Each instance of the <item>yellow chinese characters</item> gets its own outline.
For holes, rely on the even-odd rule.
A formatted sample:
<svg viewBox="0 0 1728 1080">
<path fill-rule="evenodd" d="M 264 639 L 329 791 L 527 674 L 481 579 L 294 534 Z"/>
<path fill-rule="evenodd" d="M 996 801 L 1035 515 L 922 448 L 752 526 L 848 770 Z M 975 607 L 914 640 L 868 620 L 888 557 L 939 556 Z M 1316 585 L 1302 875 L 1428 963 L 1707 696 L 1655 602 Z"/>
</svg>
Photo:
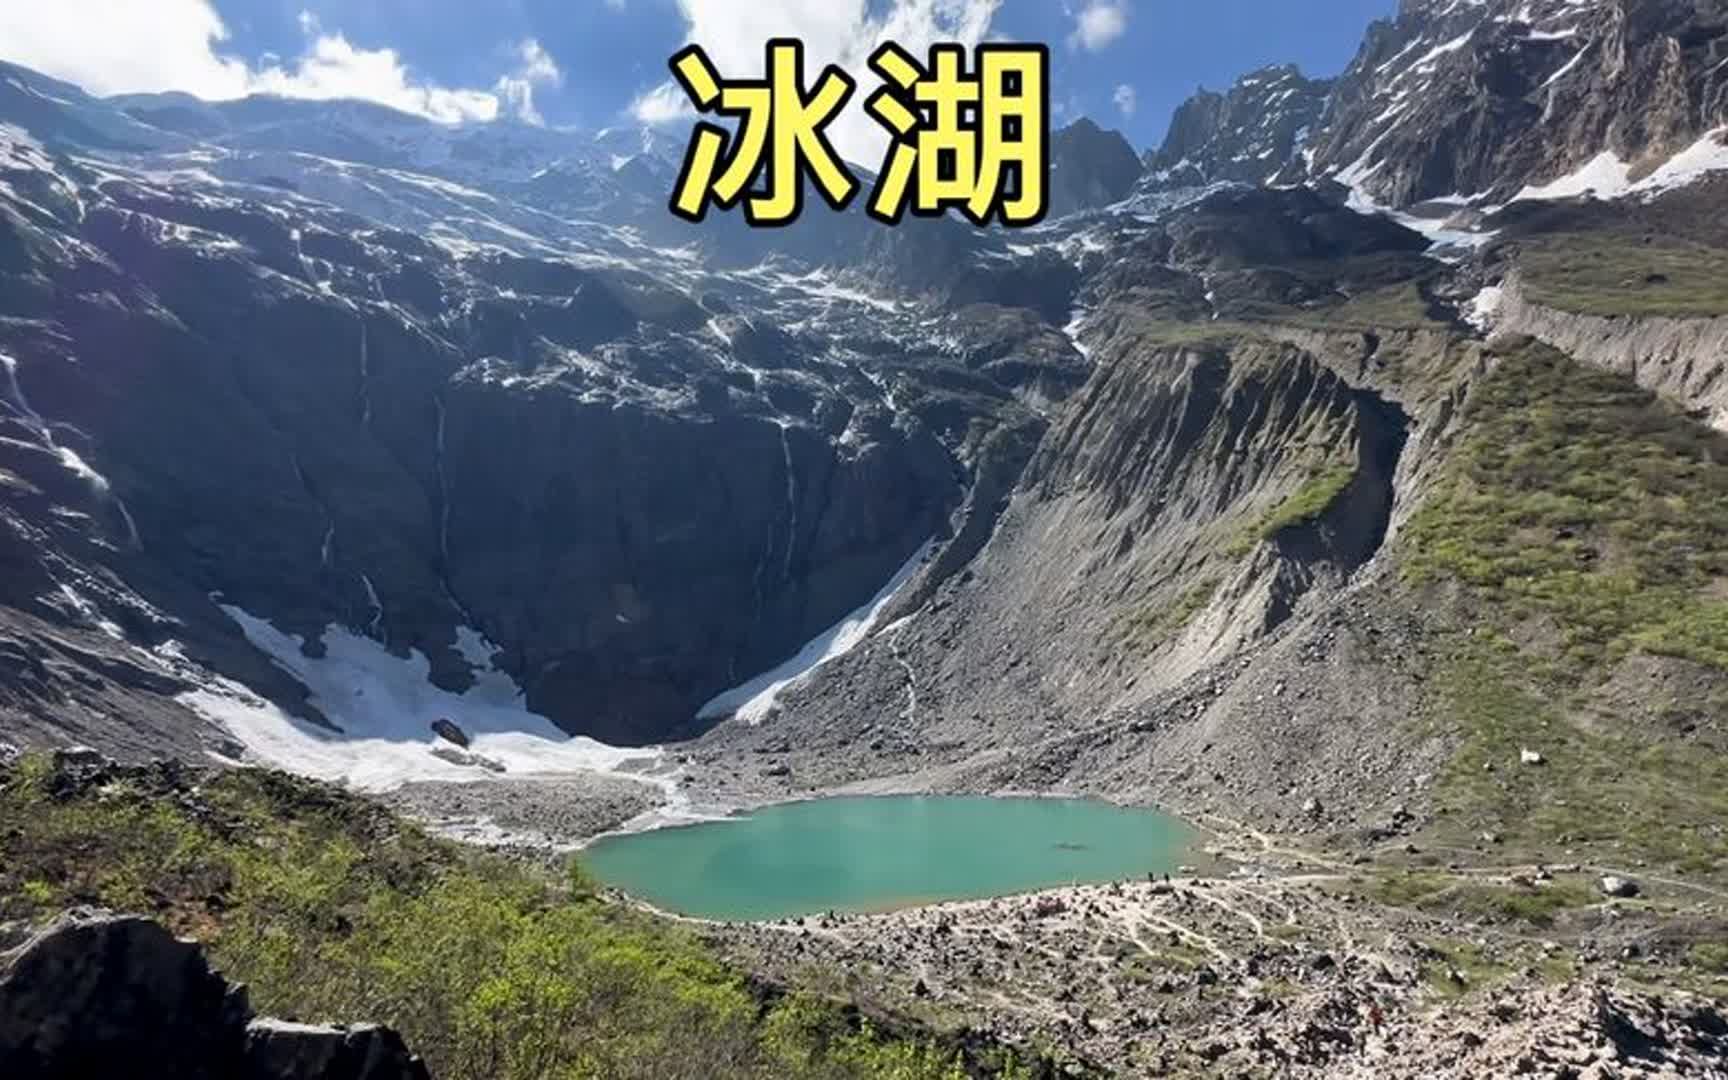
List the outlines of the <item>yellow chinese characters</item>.
<svg viewBox="0 0 1728 1080">
<path fill-rule="evenodd" d="M 804 176 L 812 178 L 832 208 L 843 209 L 857 192 L 858 183 L 833 151 L 825 130 L 852 96 L 856 83 L 833 65 L 824 70 L 811 94 L 803 89 L 803 48 L 798 41 L 778 39 L 768 42 L 766 80 L 722 82 L 701 47 L 689 46 L 672 59 L 672 71 L 698 109 L 736 120 L 736 140 L 721 126 L 706 121 L 698 124 L 672 199 L 673 213 L 695 223 L 704 220 L 710 203 L 730 210 L 744 197 L 746 219 L 754 226 L 780 226 L 795 221 L 802 209 Z M 762 172 L 767 171 L 766 191 L 754 192 Z M 722 166 L 722 157 L 729 148 L 730 154 Z"/>
<path fill-rule="evenodd" d="M 866 109 L 892 132 L 895 138 L 868 210 L 885 223 L 898 224 L 908 206 L 916 215 L 935 216 L 954 206 L 980 227 L 996 217 L 1006 226 L 1030 226 L 1042 221 L 1047 211 L 1048 137 L 1048 49 L 1041 45 L 986 44 L 976 47 L 976 75 L 965 76 L 965 51 L 956 44 L 932 46 L 928 68 L 922 67 L 898 45 L 887 43 L 875 52 L 869 65 L 887 84 L 867 101 Z"/>
<path fill-rule="evenodd" d="M 1049 53 L 1044 45 L 985 44 L 974 48 L 971 73 L 961 44 L 934 45 L 924 66 L 897 45 L 888 42 L 872 55 L 869 66 L 885 83 L 866 103 L 865 111 L 886 128 L 892 140 L 867 212 L 882 223 L 899 224 L 906 211 L 931 218 L 956 208 L 976 225 L 1030 226 L 1041 222 L 1047 212 Z M 672 72 L 698 111 L 732 121 L 733 131 L 707 120 L 697 123 L 671 203 L 672 212 L 691 222 L 703 222 L 711 205 L 730 210 L 742 203 L 749 224 L 774 227 L 795 221 L 803 209 L 803 182 L 810 179 L 833 209 L 845 210 L 860 187 L 828 140 L 827 131 L 856 91 L 855 81 L 833 65 L 826 67 L 810 91 L 804 89 L 802 44 L 792 39 L 768 41 L 764 79 L 722 81 L 700 46 L 689 46 L 671 59 Z"/>
</svg>

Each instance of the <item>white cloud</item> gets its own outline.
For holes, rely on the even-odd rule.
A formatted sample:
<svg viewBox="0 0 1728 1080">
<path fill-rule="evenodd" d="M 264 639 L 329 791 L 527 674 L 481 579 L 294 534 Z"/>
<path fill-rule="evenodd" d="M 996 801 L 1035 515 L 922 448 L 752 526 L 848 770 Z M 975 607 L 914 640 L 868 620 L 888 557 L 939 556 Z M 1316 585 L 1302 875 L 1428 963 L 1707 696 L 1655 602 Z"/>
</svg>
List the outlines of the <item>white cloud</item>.
<svg viewBox="0 0 1728 1080">
<path fill-rule="evenodd" d="M 1104 49 L 1123 36 L 1127 29 L 1129 14 L 1127 4 L 1122 0 L 1091 0 L 1075 17 L 1075 28 L 1068 40 L 1070 48 L 1080 48 L 1094 52 Z"/>
<path fill-rule="evenodd" d="M 868 56 L 884 41 L 893 40 L 920 58 L 933 42 L 954 41 L 969 47 L 985 40 L 1001 0 L 892 0 L 876 15 L 870 9 L 885 6 L 868 0 L 750 0 L 677 0 L 686 23 L 688 40 L 702 45 L 720 73 L 729 78 L 762 76 L 764 42 L 773 37 L 794 37 L 805 42 L 805 80 L 811 84 L 827 64 L 834 63 L 856 79 L 860 86 L 847 109 L 828 130 L 835 146 L 843 158 L 871 169 L 879 167 L 889 141 L 880 126 L 863 112 L 862 104 L 879 83 L 867 67 Z M 646 123 L 666 123 L 687 119 L 690 111 L 681 90 L 669 81 L 642 94 L 631 107 L 635 118 Z"/>
<path fill-rule="evenodd" d="M 156 0 L 146 3 L 106 0 L 66 0 L 31 2 L 0 3 L 0 56 L 72 82 L 98 94 L 182 89 L 206 98 L 229 98 L 245 94 L 250 73 L 245 63 L 217 55 L 215 48 L 228 37 L 225 26 L 206 0 Z"/>
<path fill-rule="evenodd" d="M 368 100 L 444 122 L 495 119 L 501 105 L 495 95 L 483 90 L 453 89 L 412 81 L 398 54 L 390 48 L 371 50 L 354 47 L 341 33 L 319 32 L 311 39 L 307 50 L 290 66 L 273 66 L 250 72 L 244 92 L 273 94 L 285 97 L 325 100 L 342 98 Z"/>
<path fill-rule="evenodd" d="M 530 38 L 521 42 L 517 49 L 521 64 L 511 73 L 500 77 L 494 88 L 506 112 L 525 122 L 538 125 L 543 122 L 534 100 L 535 87 L 541 85 L 558 87 L 563 85 L 563 73 L 551 56 L 536 39 Z"/>
<path fill-rule="evenodd" d="M 59 0 L 51 2 L 0 2 L 0 57 L 75 83 L 95 94 L 181 90 L 208 100 L 227 100 L 260 92 L 309 99 L 359 98 L 445 122 L 494 119 L 504 112 L 534 121 L 533 87 L 556 83 L 561 78 L 556 65 L 536 41 L 524 41 L 518 48 L 518 64 L 489 90 L 446 87 L 414 77 L 395 50 L 356 47 L 340 31 L 326 31 L 309 11 L 298 18 L 306 40 L 303 52 L 290 62 L 267 56 L 255 66 L 221 51 L 229 32 L 208 0 Z"/>
<path fill-rule="evenodd" d="M 670 81 L 661 84 L 637 97 L 630 107 L 631 112 L 638 121 L 652 125 L 660 125 L 694 117 L 697 113 L 688 97 L 676 83 Z"/>
<path fill-rule="evenodd" d="M 1114 104 L 1124 118 L 1132 118 L 1137 110 L 1137 91 L 1132 85 L 1122 84 L 1115 89 L 1112 99 Z"/>
</svg>

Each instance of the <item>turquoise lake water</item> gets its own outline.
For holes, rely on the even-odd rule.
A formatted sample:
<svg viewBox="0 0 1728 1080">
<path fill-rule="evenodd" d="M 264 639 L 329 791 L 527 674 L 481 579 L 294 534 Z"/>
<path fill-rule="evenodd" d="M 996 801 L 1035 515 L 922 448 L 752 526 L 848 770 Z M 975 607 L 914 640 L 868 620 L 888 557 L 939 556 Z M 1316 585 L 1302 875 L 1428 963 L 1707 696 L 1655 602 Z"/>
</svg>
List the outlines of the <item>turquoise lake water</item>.
<svg viewBox="0 0 1728 1080">
<path fill-rule="evenodd" d="M 1175 871 L 1198 837 L 1188 825 L 1155 811 L 1078 800 L 963 797 L 828 798 L 766 807 L 737 818 L 602 839 L 584 852 L 583 863 L 596 878 L 669 911 L 718 920 L 764 920 L 834 911 L 876 911 L 940 901 L 1007 895 L 1074 883 L 1097 883 Z"/>
</svg>

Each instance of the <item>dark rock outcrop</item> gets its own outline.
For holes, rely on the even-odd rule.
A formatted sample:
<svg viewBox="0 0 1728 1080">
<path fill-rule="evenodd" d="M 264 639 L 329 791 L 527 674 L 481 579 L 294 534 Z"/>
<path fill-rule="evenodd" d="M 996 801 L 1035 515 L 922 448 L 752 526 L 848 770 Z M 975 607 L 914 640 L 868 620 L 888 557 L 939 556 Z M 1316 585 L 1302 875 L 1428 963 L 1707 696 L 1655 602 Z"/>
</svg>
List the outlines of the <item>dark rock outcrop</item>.
<svg viewBox="0 0 1728 1080">
<path fill-rule="evenodd" d="M 153 1075 L 188 1080 L 427 1080 L 426 1069 L 392 1030 L 370 1026 L 351 1028 L 315 1027 L 253 1018 L 244 988 L 231 984 L 209 966 L 201 945 L 178 939 L 149 919 L 77 910 L 66 915 L 0 961 L 0 1074 L 11 1080 L 57 1080 L 67 1078 Z"/>
<path fill-rule="evenodd" d="M 1102 129 L 1089 119 L 1083 118 L 1052 134 L 1050 147 L 1049 212 L 1052 217 L 1112 204 L 1127 196 L 1142 173 L 1142 165 L 1132 147 L 1118 131 Z"/>
<path fill-rule="evenodd" d="M 442 739 L 459 747 L 465 749 L 470 746 L 471 739 L 462 728 L 449 718 L 439 718 L 430 725 L 433 732 Z"/>
</svg>

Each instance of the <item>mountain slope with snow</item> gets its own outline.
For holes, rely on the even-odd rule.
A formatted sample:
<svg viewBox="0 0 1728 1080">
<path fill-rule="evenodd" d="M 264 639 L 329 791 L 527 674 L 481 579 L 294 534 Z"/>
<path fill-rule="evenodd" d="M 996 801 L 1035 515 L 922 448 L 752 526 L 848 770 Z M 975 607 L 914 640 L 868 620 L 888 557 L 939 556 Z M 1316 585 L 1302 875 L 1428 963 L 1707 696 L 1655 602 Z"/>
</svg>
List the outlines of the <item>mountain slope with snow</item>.
<svg viewBox="0 0 1728 1080">
<path fill-rule="evenodd" d="M 509 124 L 445 126 L 368 105 L 255 99 L 212 105 L 174 94 L 101 99 L 10 65 L 0 70 L 0 347 L 7 361 L 0 455 L 13 573 L 0 602 L 17 614 L 20 651 L 42 659 L 80 646 L 41 636 L 50 625 L 140 668 L 118 681 L 194 694 L 197 671 L 254 687 L 315 727 L 351 727 L 307 670 L 240 638 L 225 612 L 242 610 L 316 657 L 346 633 L 425 663 L 429 694 L 462 694 L 478 675 L 458 644 L 469 626 L 496 642 L 498 667 L 522 692 L 524 711 L 612 743 L 642 743 L 696 725 L 702 703 L 784 660 L 872 597 L 963 507 L 977 475 L 1022 459 L 1051 405 L 1079 385 L 1084 358 L 1025 304 L 1068 316 L 1076 269 L 1056 248 L 1028 260 L 1003 238 L 934 223 L 907 232 L 944 246 L 939 266 L 857 240 L 863 215 L 813 216 L 797 229 L 763 238 L 724 220 L 696 230 L 664 213 L 678 150 L 648 130 L 574 134 Z M 3 704 L 29 718 L 24 731 L 76 731 L 53 677 L 7 688 Z M 1043 352 L 1008 363 L 1003 349 L 1031 333 Z M 208 745 L 221 741 L 193 716 L 160 706 Z M 104 682 L 92 705 L 101 711 L 128 691 Z"/>
<path fill-rule="evenodd" d="M 1326 82 L 1310 82 L 1291 69 L 1271 69 L 1245 76 L 1225 95 L 1203 93 L 1180 109 L 1164 148 L 1149 161 L 1155 178 L 1172 186 L 1219 178 L 1267 184 L 1334 181 L 1352 188 L 1367 202 L 1398 209 L 1433 200 L 1467 196 L 1483 203 L 1503 203 L 1525 190 L 1554 190 L 1598 161 L 1612 161 L 1636 182 L 1682 155 L 1698 155 L 1700 140 L 1728 125 L 1728 14 L 1718 5 L 1671 0 L 1405 0 L 1395 18 L 1371 25 L 1357 56 L 1341 75 Z"/>
</svg>

